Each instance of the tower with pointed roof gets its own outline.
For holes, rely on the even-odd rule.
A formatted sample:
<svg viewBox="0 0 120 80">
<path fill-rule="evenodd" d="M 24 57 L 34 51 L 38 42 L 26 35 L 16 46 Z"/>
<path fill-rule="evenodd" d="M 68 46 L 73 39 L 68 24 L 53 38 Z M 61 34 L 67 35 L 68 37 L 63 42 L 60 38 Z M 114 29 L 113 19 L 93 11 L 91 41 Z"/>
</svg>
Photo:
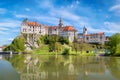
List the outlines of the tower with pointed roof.
<svg viewBox="0 0 120 80">
<path fill-rule="evenodd" d="M 28 18 L 26 18 L 22 21 L 24 22 L 28 22 Z"/>
<path fill-rule="evenodd" d="M 87 29 L 84 25 L 83 30 L 83 42 L 87 42 L 85 40 L 87 32 Z"/>
<path fill-rule="evenodd" d="M 59 22 L 59 26 L 60 28 L 64 26 L 63 25 L 62 18 L 60 18 Z"/>
</svg>

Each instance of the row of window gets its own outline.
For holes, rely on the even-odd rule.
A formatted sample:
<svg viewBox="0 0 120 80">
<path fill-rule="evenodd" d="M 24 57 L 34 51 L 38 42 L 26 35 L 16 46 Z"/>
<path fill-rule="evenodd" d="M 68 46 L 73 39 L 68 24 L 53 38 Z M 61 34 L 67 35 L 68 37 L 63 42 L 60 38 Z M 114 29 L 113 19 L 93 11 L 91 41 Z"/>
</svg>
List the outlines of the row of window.
<svg viewBox="0 0 120 80">
<path fill-rule="evenodd" d="M 28 31 L 31 31 L 29 32 L 34 31 L 41 31 L 39 30 L 38 30 L 34 29 L 36 30 L 28 29 Z M 25 27 L 23 30 L 23 32 L 27 32 L 27 30 Z M 44 30 L 41 30 L 42 33 Z"/>
<path fill-rule="evenodd" d="M 101 36 L 99 37 L 86 37 L 87 40 L 92 39 L 102 39 L 104 37 Z"/>
</svg>

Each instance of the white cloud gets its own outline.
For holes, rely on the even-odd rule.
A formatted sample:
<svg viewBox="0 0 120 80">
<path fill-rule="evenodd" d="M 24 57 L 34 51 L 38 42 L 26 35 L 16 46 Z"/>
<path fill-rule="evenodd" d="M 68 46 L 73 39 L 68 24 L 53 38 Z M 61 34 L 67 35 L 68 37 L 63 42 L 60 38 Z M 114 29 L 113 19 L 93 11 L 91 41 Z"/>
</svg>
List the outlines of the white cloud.
<svg viewBox="0 0 120 80">
<path fill-rule="evenodd" d="M 64 18 L 74 20 L 79 20 L 80 18 L 80 17 L 76 15 L 71 13 L 71 12 L 64 10 L 58 10 L 54 11 L 54 13 Z"/>
<path fill-rule="evenodd" d="M 15 17 L 20 18 L 29 18 L 29 16 L 28 15 L 18 14 L 14 14 Z"/>
<path fill-rule="evenodd" d="M 106 27 L 108 33 L 109 32 L 113 33 L 120 32 L 120 26 L 119 28 L 120 24 L 120 23 L 110 22 L 104 22 L 104 26 Z"/>
<path fill-rule="evenodd" d="M 7 10 L 4 8 L 0 8 L 0 14 L 2 14 L 6 13 Z"/>
<path fill-rule="evenodd" d="M 18 18 L 28 18 L 28 20 L 31 19 L 39 21 L 44 23 L 48 23 L 52 25 L 56 25 L 57 22 L 58 24 L 58 18 L 54 17 L 49 15 L 49 16 L 40 15 L 36 16 L 32 16 L 21 14 L 16 14 L 15 16 Z M 52 18 L 51 19 L 51 17 L 52 17 Z"/>
<path fill-rule="evenodd" d="M 0 27 L 5 27 L 14 28 L 20 26 L 20 21 L 17 21 L 13 20 L 15 21 L 10 21 L 0 22 Z"/>
<path fill-rule="evenodd" d="M 18 30 L 18 26 L 19 27 L 21 22 L 17 20 L 7 19 L 2 19 L 4 20 L 0 21 L 0 34 L 11 34 L 11 32 L 14 32 L 17 28 Z"/>
<path fill-rule="evenodd" d="M 13 38 L 8 38 L 8 41 L 13 41 L 15 39 Z"/>
<path fill-rule="evenodd" d="M 2 34 L 3 35 L 8 34 L 10 33 L 0 30 L 0 36 Z"/>
<path fill-rule="evenodd" d="M 9 28 L 4 27 L 0 27 L 0 30 L 4 31 L 3 30 L 5 31 L 10 29 L 7 29 Z"/>
<path fill-rule="evenodd" d="M 116 14 L 114 15 L 120 16 L 119 13 L 120 15 L 120 4 L 118 4 L 113 6 L 108 10 L 114 12 Z"/>
<path fill-rule="evenodd" d="M 30 11 L 30 8 L 25 8 L 26 11 Z"/>
<path fill-rule="evenodd" d="M 48 8 L 50 9 L 54 7 L 53 6 L 52 1 L 48 0 L 34 0 L 38 3 L 38 7 L 45 8 L 49 9 Z"/>
<path fill-rule="evenodd" d="M 36 16 L 32 15 L 34 16 L 30 15 L 32 16 L 29 15 L 17 14 L 14 15 L 18 18 L 26 18 L 40 21 L 41 22 L 48 23 L 52 25 L 58 25 L 59 18 L 61 17 L 63 20 L 64 25 L 72 25 L 79 29 L 79 27 L 83 27 L 84 25 L 88 26 L 92 26 L 91 25 L 88 21 L 89 19 L 87 17 L 83 17 L 76 14 L 73 9 L 74 9 L 78 8 L 79 10 L 78 4 L 80 3 L 78 0 L 74 1 L 69 5 L 59 8 L 54 6 L 52 2 L 51 0 L 51 2 L 48 0 L 44 0 L 42 1 L 36 0 L 38 4 L 39 8 L 45 8 L 43 9 L 47 8 L 48 12 L 44 14 L 40 15 L 41 14 L 36 14 Z"/>
<path fill-rule="evenodd" d="M 77 6 L 81 3 L 80 2 L 79 0 L 72 1 L 72 3 L 65 6 L 61 6 L 60 8 L 53 6 L 55 5 L 51 2 L 53 1 L 45 0 L 42 1 L 36 0 L 39 5 L 37 5 L 41 8 L 42 7 L 43 8 L 47 8 L 48 10 L 47 17 L 51 19 L 45 19 L 47 20 L 46 21 L 51 23 L 54 24 L 56 24 L 54 23 L 57 22 L 58 25 L 58 20 L 59 20 L 58 18 L 60 18 L 60 17 L 63 18 L 63 23 L 65 23 L 65 25 L 71 25 L 75 26 L 76 24 L 82 26 L 83 27 L 85 25 L 90 25 L 88 22 L 89 19 L 83 16 L 84 17 L 80 16 L 78 16 L 75 12 L 74 14 L 75 11 L 73 10 L 77 10 L 80 9 L 80 6 Z M 53 20 L 55 22 L 53 22 L 50 20 L 53 18 L 57 18 L 57 19 Z M 22 15 L 21 17 L 23 17 Z M 27 15 L 26 17 L 28 17 Z M 45 17 L 44 15 L 43 17 Z M 39 19 L 41 19 L 40 17 Z M 56 22 L 55 20 L 56 20 L 57 20 Z"/>
<path fill-rule="evenodd" d="M 110 11 L 115 11 L 120 10 L 120 4 L 119 4 L 112 6 L 110 9 Z"/>
</svg>

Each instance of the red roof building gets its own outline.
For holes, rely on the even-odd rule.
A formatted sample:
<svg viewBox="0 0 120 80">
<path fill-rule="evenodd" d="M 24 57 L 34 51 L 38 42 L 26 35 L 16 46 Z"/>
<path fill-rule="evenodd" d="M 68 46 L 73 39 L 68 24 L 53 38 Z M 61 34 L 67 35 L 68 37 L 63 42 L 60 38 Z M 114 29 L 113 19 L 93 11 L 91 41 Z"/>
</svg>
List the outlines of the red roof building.
<svg viewBox="0 0 120 80">
<path fill-rule="evenodd" d="M 62 22 L 62 19 L 60 18 L 58 26 L 52 26 L 42 25 L 37 22 L 31 22 L 26 19 L 25 19 L 21 25 L 21 33 L 28 34 L 26 35 L 30 34 L 34 34 L 47 35 L 45 34 L 50 35 L 55 35 L 53 34 L 58 35 L 59 35 L 59 36 L 68 38 L 70 41 L 71 42 L 73 42 L 75 37 L 77 37 L 77 30 L 72 26 L 64 26 Z"/>
</svg>

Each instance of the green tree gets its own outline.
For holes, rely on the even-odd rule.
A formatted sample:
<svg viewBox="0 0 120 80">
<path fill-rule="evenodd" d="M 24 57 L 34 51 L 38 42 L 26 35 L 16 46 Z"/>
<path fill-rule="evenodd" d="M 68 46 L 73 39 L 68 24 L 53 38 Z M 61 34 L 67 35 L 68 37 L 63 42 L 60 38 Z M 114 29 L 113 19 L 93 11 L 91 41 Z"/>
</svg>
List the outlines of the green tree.
<svg viewBox="0 0 120 80">
<path fill-rule="evenodd" d="M 110 52 L 111 52 L 111 55 L 120 55 L 120 33 L 115 33 L 117 34 L 113 34 L 110 38 L 110 40 L 108 44 Z"/>
<path fill-rule="evenodd" d="M 69 44 L 70 43 L 68 38 L 62 37 L 60 37 L 59 40 L 60 43 L 63 44 Z"/>
<path fill-rule="evenodd" d="M 4 51 L 6 51 L 10 50 L 16 52 L 21 52 L 25 50 L 25 45 L 24 47 L 25 39 L 22 37 L 19 37 L 15 38 L 9 46 L 4 49 Z"/>
</svg>

